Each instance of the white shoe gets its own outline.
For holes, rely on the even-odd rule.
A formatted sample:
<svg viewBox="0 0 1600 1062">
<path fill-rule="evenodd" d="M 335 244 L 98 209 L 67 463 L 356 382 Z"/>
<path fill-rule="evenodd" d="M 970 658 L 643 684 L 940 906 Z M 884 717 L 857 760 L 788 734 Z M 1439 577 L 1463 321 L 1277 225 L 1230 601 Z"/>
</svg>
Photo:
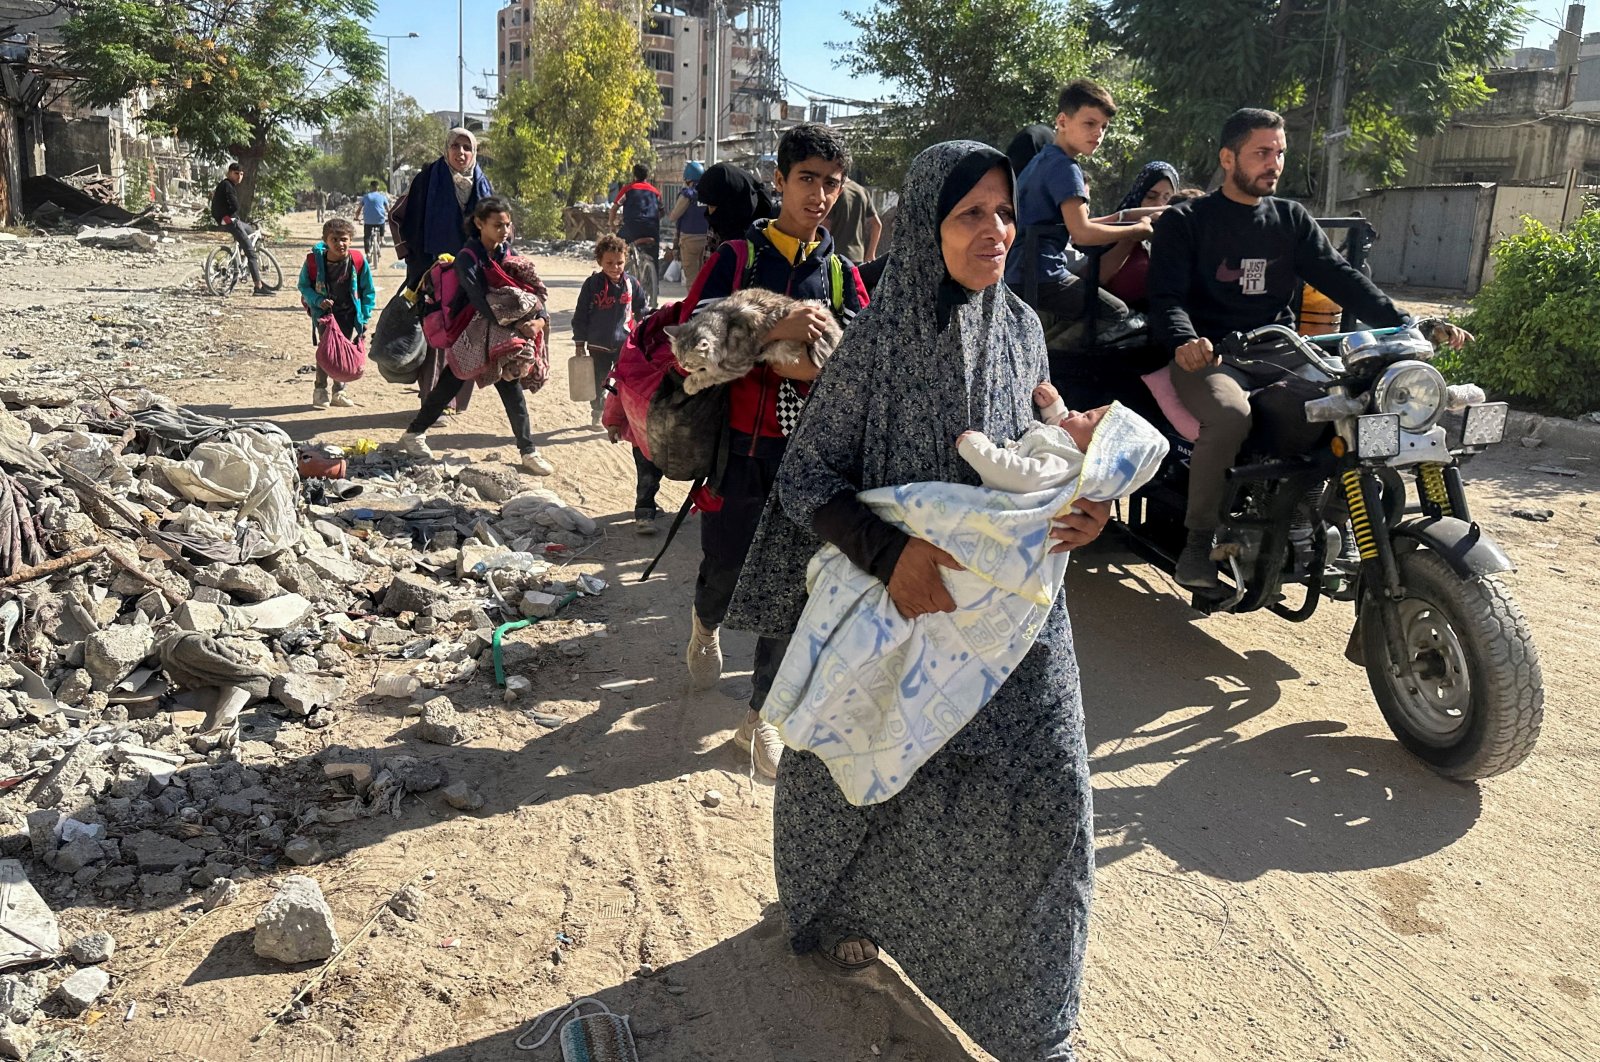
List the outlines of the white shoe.
<svg viewBox="0 0 1600 1062">
<path fill-rule="evenodd" d="M 554 474 L 555 468 L 538 450 L 533 450 L 521 455 L 521 467 L 526 471 L 535 475 L 546 476 Z"/>
<path fill-rule="evenodd" d="M 692 629 L 686 655 L 686 663 L 690 676 L 692 689 L 705 691 L 715 686 L 721 677 L 723 661 L 718 628 L 706 626 L 699 619 L 692 611 Z"/>
<path fill-rule="evenodd" d="M 768 779 L 775 779 L 784 746 L 777 730 L 773 725 L 757 718 L 747 720 L 735 733 L 733 740 L 737 747 L 751 752 L 753 765 L 756 771 Z"/>
<path fill-rule="evenodd" d="M 329 393 L 327 388 L 319 387 L 314 389 L 312 400 L 312 404 L 313 408 L 320 409 L 327 408 L 330 403 Z"/>
<path fill-rule="evenodd" d="M 397 443 L 396 449 L 402 454 L 416 458 L 428 460 L 432 460 L 435 456 L 428 444 L 425 433 L 405 432 Z"/>
<path fill-rule="evenodd" d="M 346 390 L 341 389 L 333 393 L 331 400 L 331 405 L 335 407 L 355 407 L 357 404 Z"/>
</svg>

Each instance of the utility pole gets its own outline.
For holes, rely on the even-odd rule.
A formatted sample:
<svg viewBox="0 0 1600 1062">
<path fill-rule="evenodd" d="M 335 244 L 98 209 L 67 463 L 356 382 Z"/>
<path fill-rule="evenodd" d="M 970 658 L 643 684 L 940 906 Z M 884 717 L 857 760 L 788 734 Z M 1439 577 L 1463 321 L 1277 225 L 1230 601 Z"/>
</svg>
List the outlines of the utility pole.
<svg viewBox="0 0 1600 1062">
<path fill-rule="evenodd" d="M 413 39 L 418 37 L 417 33 L 411 32 L 403 35 L 381 35 L 385 41 L 386 53 L 386 85 L 388 140 L 386 186 L 388 192 L 393 193 L 395 163 L 394 158 L 393 96 L 392 81 L 392 39 Z"/>
<path fill-rule="evenodd" d="M 719 156 L 719 135 L 721 100 L 721 25 L 723 8 L 720 0 L 713 0 L 708 6 L 709 34 L 709 60 L 706 68 L 708 81 L 705 97 L 708 123 L 707 132 L 707 166 L 716 164 Z"/>
<path fill-rule="evenodd" d="M 1327 153 L 1325 187 L 1323 210 L 1325 218 L 1339 216 L 1338 209 L 1343 145 L 1349 134 L 1345 117 L 1348 69 L 1344 23 L 1347 0 L 1339 0 L 1335 17 L 1337 24 L 1332 86 L 1330 94 L 1329 129 L 1324 141 Z"/>
<path fill-rule="evenodd" d="M 466 122 L 464 76 L 465 69 L 464 58 L 464 0 L 458 0 L 458 127 L 466 128 Z"/>
</svg>

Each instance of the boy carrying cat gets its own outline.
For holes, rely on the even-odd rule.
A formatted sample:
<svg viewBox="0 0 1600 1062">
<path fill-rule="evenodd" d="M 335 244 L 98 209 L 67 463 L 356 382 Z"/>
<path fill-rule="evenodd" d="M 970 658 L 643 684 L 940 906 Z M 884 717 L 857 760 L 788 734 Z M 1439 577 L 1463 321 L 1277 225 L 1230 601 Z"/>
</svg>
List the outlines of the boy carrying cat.
<svg viewBox="0 0 1600 1062">
<path fill-rule="evenodd" d="M 687 664 L 693 687 L 706 690 L 718 683 L 723 669 L 719 631 L 786 446 L 786 437 L 819 370 L 808 358 L 792 364 L 759 364 L 729 386 L 729 459 L 710 506 L 702 506 L 702 557 L 696 582 Z M 734 244 L 725 242 L 701 271 L 687 297 L 687 313 L 697 312 L 743 288 L 761 288 L 797 299 L 822 300 L 845 326 L 869 302 L 855 265 L 841 258 L 842 291 L 833 290 L 835 243 L 821 223 L 839 197 L 851 158 L 847 145 L 835 129 L 817 124 L 801 124 L 787 131 L 779 142 L 774 183 L 783 200 L 778 218 L 755 221 L 746 236 L 751 248 L 744 278 L 738 277 Z M 776 730 L 758 716 L 788 640 L 761 637 L 756 644 L 750 710 L 734 738 L 738 746 L 751 749 L 755 765 L 767 778 L 775 777 L 782 744 Z M 825 332 L 829 308 L 798 306 L 767 333 L 766 340 L 813 344 Z"/>
</svg>

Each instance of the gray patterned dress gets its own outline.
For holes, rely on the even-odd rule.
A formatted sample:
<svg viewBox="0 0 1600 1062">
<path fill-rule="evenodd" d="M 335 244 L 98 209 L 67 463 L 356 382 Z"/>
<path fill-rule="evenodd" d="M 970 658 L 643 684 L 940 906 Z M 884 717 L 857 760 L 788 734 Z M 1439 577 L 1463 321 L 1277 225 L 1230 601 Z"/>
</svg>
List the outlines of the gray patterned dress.
<svg viewBox="0 0 1600 1062">
<path fill-rule="evenodd" d="M 782 759 L 775 800 L 775 871 L 795 950 L 804 952 L 856 935 L 876 941 L 974 1039 L 1003 1062 L 1070 1061 L 1092 887 L 1091 799 L 1078 671 L 1065 602 L 1059 598 L 1036 644 L 985 710 L 915 775 L 898 796 L 872 808 L 849 805 L 816 756 L 790 750 Z M 956 454 L 954 439 L 969 427 L 1000 439 L 1016 438 L 1034 419 L 1030 391 L 1048 376 L 1043 336 L 1036 315 L 1002 285 L 966 293 L 948 280 L 939 245 L 940 199 L 953 172 L 971 172 L 972 156 L 987 152 L 1002 166 L 1005 156 L 974 142 L 952 142 L 924 150 L 909 170 L 894 250 L 871 306 L 853 323 L 815 388 L 789 446 L 725 623 L 772 636 L 788 635 L 803 608 L 805 563 L 820 544 L 810 529 L 816 512 L 839 493 L 934 479 L 976 484 L 977 476 Z"/>
</svg>

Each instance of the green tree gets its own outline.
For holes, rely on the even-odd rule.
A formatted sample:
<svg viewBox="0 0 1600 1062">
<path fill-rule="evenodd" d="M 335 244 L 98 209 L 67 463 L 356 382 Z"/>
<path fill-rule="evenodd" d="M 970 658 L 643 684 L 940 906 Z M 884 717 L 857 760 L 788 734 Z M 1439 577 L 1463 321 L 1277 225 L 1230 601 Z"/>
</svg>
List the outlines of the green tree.
<svg viewBox="0 0 1600 1062">
<path fill-rule="evenodd" d="M 73 89 L 76 99 L 89 106 L 108 106 L 144 90 L 143 118 L 152 127 L 171 131 L 207 160 L 237 159 L 245 169 L 240 206 L 253 217 L 284 208 L 301 180 L 310 152 L 291 137 L 295 127 L 319 127 L 371 106 L 373 87 L 383 79 L 383 49 L 369 37 L 362 23 L 376 14 L 376 0 L 190 0 L 180 3 L 151 0 L 83 0 L 63 29 L 66 65 L 82 76 Z"/>
<path fill-rule="evenodd" d="M 1441 351 L 1437 364 L 1452 380 L 1477 383 L 1495 395 L 1521 399 L 1546 412 L 1570 416 L 1600 409 L 1600 334 L 1592 324 L 1600 318 L 1600 211 L 1586 211 L 1564 232 L 1553 230 L 1532 218 L 1524 218 L 1524 231 L 1501 240 L 1493 249 L 1495 272 L 1474 299 L 1471 313 L 1462 324 L 1476 336 L 1461 352 Z"/>
<path fill-rule="evenodd" d="M 371 108 L 348 116 L 323 130 L 323 137 L 332 150 L 312 162 L 310 169 L 315 187 L 322 191 L 351 193 L 365 191 L 370 180 L 377 180 L 387 185 L 389 133 L 388 107 L 381 101 Z M 393 116 L 395 166 L 417 168 L 439 156 L 444 148 L 444 131 L 438 120 L 424 111 L 416 100 L 408 95 L 397 94 L 394 101 Z"/>
<path fill-rule="evenodd" d="M 1053 121 L 1060 88 L 1073 78 L 1094 77 L 1106 85 L 1120 105 L 1111 135 L 1092 161 L 1091 177 L 1120 177 L 1138 140 L 1145 94 L 1111 44 L 1089 40 L 1091 5 L 1086 0 L 879 0 L 865 13 L 844 12 L 844 19 L 858 32 L 854 41 L 833 45 L 843 53 L 838 63 L 856 76 L 873 75 L 897 87 L 892 101 L 869 128 L 870 140 L 862 145 L 863 160 L 880 182 L 897 183 L 910 160 L 927 145 L 949 139 L 970 138 L 1004 147 L 1018 130 L 1029 123 Z"/>
<path fill-rule="evenodd" d="M 495 187 L 522 202 L 518 228 L 533 235 L 559 235 L 561 206 L 599 197 L 617 172 L 650 155 L 648 137 L 661 107 L 656 77 L 644 63 L 640 42 L 641 3 L 627 4 L 622 11 L 599 0 L 570 0 L 537 8 L 532 78 L 509 86 L 496 104 L 489 142 L 484 151 Z"/>
<path fill-rule="evenodd" d="M 1516 41 L 1524 17 L 1521 9 L 1505 0 L 1212 0 L 1178 5 L 1161 0 L 1110 0 L 1107 12 L 1127 52 L 1136 59 L 1165 117 L 1151 124 L 1152 144 L 1201 173 L 1216 167 L 1216 134 L 1227 115 L 1240 106 L 1266 106 L 1284 112 L 1292 141 L 1288 192 L 1309 195 L 1320 181 L 1325 133 L 1339 124 L 1329 112 L 1339 31 L 1345 35 L 1348 74 L 1344 166 L 1383 182 L 1398 179 L 1418 137 L 1437 131 L 1454 112 L 1481 104 L 1491 93 L 1481 74 Z"/>
</svg>

